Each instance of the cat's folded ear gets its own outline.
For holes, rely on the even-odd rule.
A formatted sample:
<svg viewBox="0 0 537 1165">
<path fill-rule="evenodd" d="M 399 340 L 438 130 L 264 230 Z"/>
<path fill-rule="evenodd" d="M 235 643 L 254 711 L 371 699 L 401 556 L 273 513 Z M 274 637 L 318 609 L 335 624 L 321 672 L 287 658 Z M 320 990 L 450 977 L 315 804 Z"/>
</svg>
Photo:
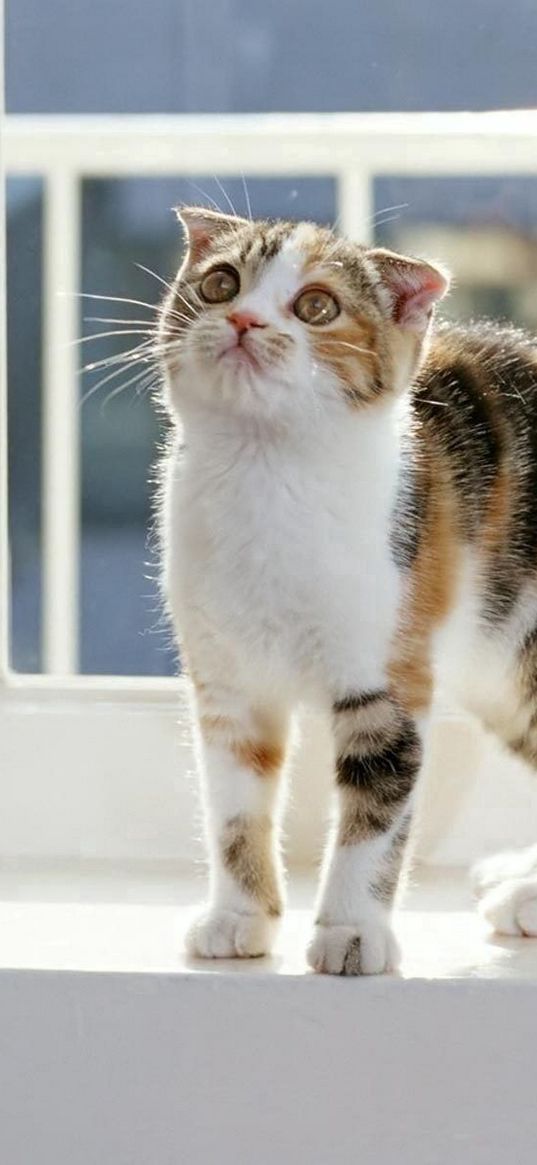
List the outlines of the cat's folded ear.
<svg viewBox="0 0 537 1165">
<path fill-rule="evenodd" d="M 376 248 L 367 252 L 367 259 L 374 264 L 385 305 L 395 324 L 404 329 L 422 335 L 427 329 L 435 303 L 444 297 L 448 290 L 450 281 L 449 274 L 438 266 L 424 261 L 406 257 L 382 248 Z"/>
<path fill-rule="evenodd" d="M 242 226 L 247 225 L 247 220 L 243 219 L 238 216 L 224 214 L 204 207 L 178 206 L 174 210 L 183 228 L 188 246 L 190 259 L 194 262 L 201 258 L 218 236 L 231 232 Z"/>
</svg>

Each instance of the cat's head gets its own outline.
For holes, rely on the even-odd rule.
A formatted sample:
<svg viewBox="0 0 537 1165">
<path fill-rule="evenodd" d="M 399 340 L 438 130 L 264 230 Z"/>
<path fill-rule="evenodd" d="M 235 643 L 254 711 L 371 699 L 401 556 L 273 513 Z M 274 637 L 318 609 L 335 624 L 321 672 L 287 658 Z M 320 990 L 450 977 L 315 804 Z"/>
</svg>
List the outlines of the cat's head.
<svg viewBox="0 0 537 1165">
<path fill-rule="evenodd" d="M 320 403 L 343 402 L 354 410 L 401 393 L 415 374 L 422 355 L 435 303 L 447 292 L 448 278 L 434 265 L 377 248 L 365 248 L 311 223 L 250 221 L 201 208 L 184 208 L 178 211 L 187 239 L 186 257 L 160 315 L 159 343 L 170 405 L 179 411 L 190 403 L 241 413 L 246 412 L 286 417 L 310 405 L 318 411 Z"/>
</svg>

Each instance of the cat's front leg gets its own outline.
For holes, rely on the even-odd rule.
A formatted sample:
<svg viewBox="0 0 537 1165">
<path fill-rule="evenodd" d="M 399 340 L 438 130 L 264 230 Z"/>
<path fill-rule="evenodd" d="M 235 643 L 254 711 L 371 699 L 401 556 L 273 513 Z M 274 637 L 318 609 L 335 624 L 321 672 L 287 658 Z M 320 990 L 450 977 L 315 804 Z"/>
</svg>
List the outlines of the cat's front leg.
<svg viewBox="0 0 537 1165">
<path fill-rule="evenodd" d="M 208 905 L 189 930 L 186 941 L 187 949 L 193 956 L 209 958 L 254 957 L 270 952 L 282 907 L 282 882 L 277 838 L 275 834 L 278 785 L 285 752 L 287 717 L 281 709 L 265 703 L 262 709 L 254 706 L 240 692 L 203 682 L 197 689 L 197 717 L 199 729 L 199 761 L 202 783 L 210 868 L 210 893 Z"/>
<path fill-rule="evenodd" d="M 335 702 L 333 709 L 336 754 L 339 818 L 321 892 L 314 935 L 308 951 L 308 961 L 314 970 L 333 974 L 354 975 L 379 973 L 397 969 L 398 950 L 391 926 L 392 905 L 410 825 L 412 792 L 421 761 L 421 739 L 417 725 L 384 690 L 350 692 Z"/>
</svg>

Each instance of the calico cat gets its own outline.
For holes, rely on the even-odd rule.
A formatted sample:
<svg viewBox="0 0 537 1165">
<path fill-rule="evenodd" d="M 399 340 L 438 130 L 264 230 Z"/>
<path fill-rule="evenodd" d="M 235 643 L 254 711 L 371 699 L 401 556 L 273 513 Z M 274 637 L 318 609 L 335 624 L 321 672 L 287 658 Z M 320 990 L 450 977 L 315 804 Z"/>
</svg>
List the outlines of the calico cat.
<svg viewBox="0 0 537 1165">
<path fill-rule="evenodd" d="M 159 329 L 167 407 L 176 423 L 165 474 L 162 504 L 164 586 L 192 683 L 210 857 L 210 903 L 187 937 L 189 951 L 203 957 L 258 956 L 270 950 L 283 902 L 278 840 L 279 786 L 292 710 L 303 700 L 329 713 L 333 727 L 338 817 L 326 862 L 308 960 L 316 971 L 351 975 L 384 972 L 398 965 L 391 917 L 435 687 L 441 683 L 531 764 L 537 764 L 537 351 L 532 341 L 516 331 L 490 326 L 432 328 L 433 309 L 449 288 L 446 272 L 427 262 L 356 244 L 310 223 L 250 221 L 196 207 L 179 211 L 187 242 L 186 258 L 161 309 Z M 479 879 L 486 897 L 499 891 L 490 867 Z M 537 888 L 528 896 L 537 934 Z"/>
</svg>

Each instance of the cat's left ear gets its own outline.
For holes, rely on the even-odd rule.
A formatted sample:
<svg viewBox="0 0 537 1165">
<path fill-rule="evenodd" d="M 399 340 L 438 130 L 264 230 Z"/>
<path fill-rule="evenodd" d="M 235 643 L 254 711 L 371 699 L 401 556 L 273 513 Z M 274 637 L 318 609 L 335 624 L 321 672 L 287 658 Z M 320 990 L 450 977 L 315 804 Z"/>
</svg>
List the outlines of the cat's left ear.
<svg viewBox="0 0 537 1165">
<path fill-rule="evenodd" d="M 405 257 L 382 248 L 377 248 L 367 252 L 367 259 L 374 264 L 383 291 L 386 304 L 394 323 L 402 329 L 421 335 L 426 332 L 434 306 L 448 291 L 450 279 L 447 272 L 434 265 L 424 261 Z"/>
<path fill-rule="evenodd" d="M 174 208 L 175 212 L 183 227 L 189 250 L 189 257 L 194 262 L 202 258 L 204 253 L 209 249 L 218 236 L 233 231 L 242 226 L 248 225 L 247 220 L 243 219 L 238 216 L 228 215 L 202 207 L 181 206 Z"/>
</svg>

